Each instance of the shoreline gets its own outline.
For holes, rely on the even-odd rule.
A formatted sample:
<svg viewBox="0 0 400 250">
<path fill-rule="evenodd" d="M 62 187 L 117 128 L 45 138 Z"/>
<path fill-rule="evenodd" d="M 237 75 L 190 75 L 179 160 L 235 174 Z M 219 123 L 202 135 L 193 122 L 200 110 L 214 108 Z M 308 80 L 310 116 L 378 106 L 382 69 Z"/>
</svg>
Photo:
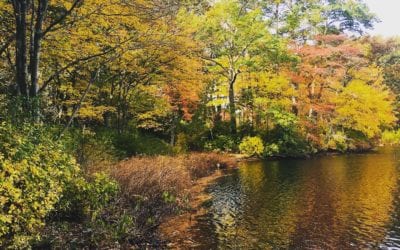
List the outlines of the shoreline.
<svg viewBox="0 0 400 250">
<path fill-rule="evenodd" d="M 189 191 L 193 195 L 189 202 L 189 209 L 185 210 L 180 214 L 170 216 L 164 219 L 158 227 L 157 232 L 161 239 L 166 243 L 166 248 L 187 248 L 196 247 L 196 243 L 191 238 L 192 234 L 190 231 L 191 227 L 196 224 L 196 217 L 206 214 L 208 210 L 203 204 L 212 198 L 206 191 L 207 187 L 219 178 L 224 176 L 226 171 L 236 169 L 239 167 L 236 163 L 235 166 L 229 166 L 225 168 L 217 170 L 210 175 L 199 179 L 195 181 Z M 238 159 L 236 155 L 237 163 L 247 160 L 247 159 L 240 157 Z"/>
<path fill-rule="evenodd" d="M 224 154 L 236 160 L 236 164 L 222 169 L 218 169 L 209 175 L 201 178 L 195 181 L 189 191 L 193 195 L 188 204 L 188 209 L 183 210 L 183 212 L 175 215 L 171 215 L 165 218 L 157 228 L 157 233 L 162 241 L 166 243 L 166 248 L 188 248 L 197 247 L 196 243 L 192 238 L 192 232 L 190 232 L 191 227 L 196 224 L 196 217 L 206 214 L 208 210 L 203 204 L 213 198 L 205 191 L 213 182 L 227 174 L 226 171 L 239 168 L 239 162 L 258 161 L 272 161 L 288 159 L 309 159 L 315 157 L 338 155 L 374 153 L 380 148 L 372 148 L 368 150 L 339 152 L 340 151 L 326 151 L 300 157 L 289 157 L 277 156 L 265 158 L 253 157 L 248 157 L 242 154 Z"/>
</svg>

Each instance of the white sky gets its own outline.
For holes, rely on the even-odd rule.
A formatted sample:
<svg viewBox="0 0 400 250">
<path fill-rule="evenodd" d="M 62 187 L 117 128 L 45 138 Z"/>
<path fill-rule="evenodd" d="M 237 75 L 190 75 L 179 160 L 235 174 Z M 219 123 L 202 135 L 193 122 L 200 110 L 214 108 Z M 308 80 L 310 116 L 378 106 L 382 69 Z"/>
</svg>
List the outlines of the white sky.
<svg viewBox="0 0 400 250">
<path fill-rule="evenodd" d="M 381 35 L 386 37 L 391 36 L 400 36 L 400 0 L 364 0 L 370 8 L 371 11 L 376 14 L 381 21 L 380 23 L 375 24 L 374 30 L 369 31 L 370 34 L 375 35 Z"/>
</svg>

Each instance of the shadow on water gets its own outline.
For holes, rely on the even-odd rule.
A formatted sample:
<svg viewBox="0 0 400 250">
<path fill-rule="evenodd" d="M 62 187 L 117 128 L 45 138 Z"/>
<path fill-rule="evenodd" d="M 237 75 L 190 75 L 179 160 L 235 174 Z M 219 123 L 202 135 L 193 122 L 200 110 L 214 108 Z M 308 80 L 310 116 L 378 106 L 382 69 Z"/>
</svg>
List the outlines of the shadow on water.
<svg viewBox="0 0 400 250">
<path fill-rule="evenodd" d="M 379 248 L 400 247 L 400 148 L 382 148 L 377 153 L 345 155 L 324 156 L 303 160 L 291 160 L 243 162 L 240 168 L 221 178 L 209 187 L 208 191 L 212 197 L 207 214 L 197 218 L 197 223 L 190 229 L 200 249 L 230 248 L 237 249 L 299 248 L 319 249 Z"/>
</svg>

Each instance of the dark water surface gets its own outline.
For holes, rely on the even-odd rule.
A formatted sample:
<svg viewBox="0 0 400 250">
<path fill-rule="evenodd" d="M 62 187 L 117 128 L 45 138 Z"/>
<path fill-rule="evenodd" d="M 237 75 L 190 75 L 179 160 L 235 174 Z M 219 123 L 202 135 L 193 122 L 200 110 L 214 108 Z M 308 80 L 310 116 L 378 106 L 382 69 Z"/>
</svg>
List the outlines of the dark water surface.
<svg viewBox="0 0 400 250">
<path fill-rule="evenodd" d="M 328 156 L 323 156 L 310 159 L 250 162 L 242 163 L 241 167 L 220 178 L 209 190 L 213 198 L 209 203 L 209 213 L 198 218 L 196 224 L 191 230 L 200 249 L 272 249 L 366 249 L 388 249 L 400 247 L 400 148 L 382 148 L 377 153 Z"/>
</svg>

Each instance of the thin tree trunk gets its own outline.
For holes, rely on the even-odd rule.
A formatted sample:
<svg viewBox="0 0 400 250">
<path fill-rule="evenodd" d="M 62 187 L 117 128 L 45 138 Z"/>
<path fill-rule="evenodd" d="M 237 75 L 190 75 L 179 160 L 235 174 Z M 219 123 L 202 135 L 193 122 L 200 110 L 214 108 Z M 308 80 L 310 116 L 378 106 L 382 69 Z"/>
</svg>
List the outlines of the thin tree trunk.
<svg viewBox="0 0 400 250">
<path fill-rule="evenodd" d="M 39 90 L 38 82 L 39 76 L 39 65 L 40 61 L 41 43 L 42 35 L 43 23 L 47 10 L 48 4 L 48 0 L 39 0 L 39 5 L 37 9 L 36 21 L 34 29 L 33 42 L 33 49 L 31 57 L 30 65 L 31 83 L 30 96 L 36 96 Z"/>
<path fill-rule="evenodd" d="M 232 77 L 229 83 L 229 103 L 230 121 L 230 129 L 232 134 L 236 134 L 237 130 L 236 117 L 236 109 L 235 100 L 234 85 L 236 81 L 238 75 L 239 74 L 235 72 L 236 73 L 232 73 Z M 234 72 L 233 70 L 231 71 Z"/>
<path fill-rule="evenodd" d="M 234 82 L 231 82 L 229 86 L 229 102 L 230 120 L 230 125 L 231 133 L 235 134 L 236 132 L 236 108 L 235 101 L 234 86 Z"/>
<path fill-rule="evenodd" d="M 91 78 L 88 84 L 79 101 L 72 113 L 71 116 L 63 130 L 61 132 L 59 136 L 60 139 L 62 136 L 72 124 L 73 120 L 78 112 L 85 98 L 89 91 L 91 86 L 96 80 L 98 76 L 99 72 L 99 70 L 96 71 L 96 72 Z"/>
<path fill-rule="evenodd" d="M 18 93 L 24 97 L 29 97 L 28 93 L 27 76 L 27 37 L 26 39 L 27 29 L 26 19 L 27 11 L 27 0 L 13 0 L 13 5 L 16 23 L 16 79 L 16 83 L 18 87 Z"/>
</svg>

